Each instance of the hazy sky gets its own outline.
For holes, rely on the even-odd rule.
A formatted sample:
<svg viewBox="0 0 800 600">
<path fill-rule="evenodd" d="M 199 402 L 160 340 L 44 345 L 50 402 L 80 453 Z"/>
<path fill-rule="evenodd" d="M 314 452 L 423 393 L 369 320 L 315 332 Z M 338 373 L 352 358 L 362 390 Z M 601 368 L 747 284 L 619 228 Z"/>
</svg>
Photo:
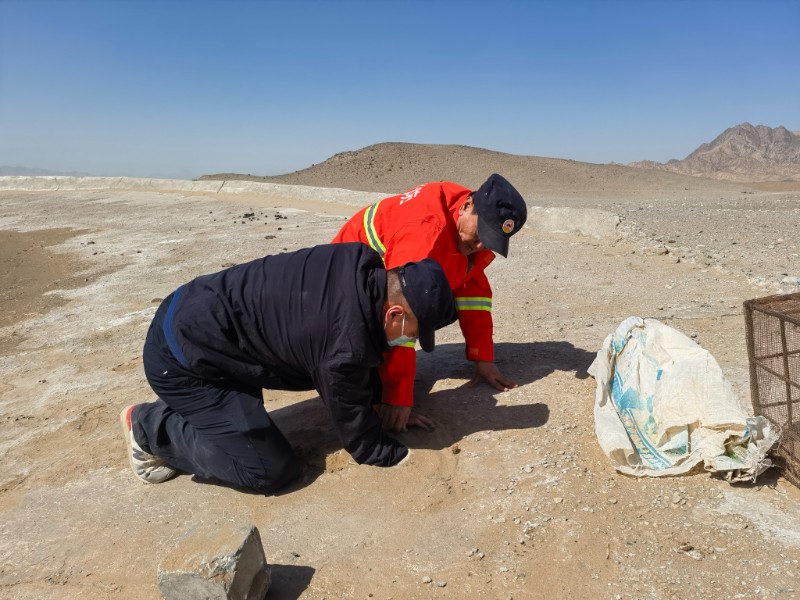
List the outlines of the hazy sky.
<svg viewBox="0 0 800 600">
<path fill-rule="evenodd" d="M 757 2 L 684 0 L 578 1 L 362 1 L 0 0 L 0 164 L 109 175 L 192 177 L 217 172 L 276 174 L 310 166 L 336 153 L 386 141 L 469 145 L 505 152 L 602 163 L 681 158 L 725 129 L 743 122 L 800 130 L 800 2 L 762 0 Z"/>
</svg>

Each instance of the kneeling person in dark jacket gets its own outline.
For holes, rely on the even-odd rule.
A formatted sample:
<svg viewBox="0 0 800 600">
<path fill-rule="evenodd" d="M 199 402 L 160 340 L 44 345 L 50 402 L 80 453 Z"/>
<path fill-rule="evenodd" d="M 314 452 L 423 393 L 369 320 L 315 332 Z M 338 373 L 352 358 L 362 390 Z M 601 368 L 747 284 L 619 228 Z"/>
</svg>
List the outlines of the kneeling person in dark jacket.
<svg viewBox="0 0 800 600">
<path fill-rule="evenodd" d="M 263 492 L 278 490 L 299 472 L 291 446 L 266 413 L 261 390 L 276 383 L 300 389 L 316 388 L 329 411 L 344 447 L 359 464 L 393 466 L 407 455 L 408 449 L 383 431 L 372 405 L 382 401 L 378 366 L 391 345 L 414 344 L 417 336 L 424 351 L 434 349 L 434 330 L 456 320 L 451 290 L 440 266 L 430 258 L 387 272 L 379 255 L 362 243 L 319 246 L 285 254 L 270 256 L 192 280 L 162 301 L 148 332 L 144 349 L 144 368 L 148 381 L 159 398 L 156 402 L 129 406 L 119 415 L 135 476 L 148 483 L 161 483 L 180 471 Z"/>
</svg>

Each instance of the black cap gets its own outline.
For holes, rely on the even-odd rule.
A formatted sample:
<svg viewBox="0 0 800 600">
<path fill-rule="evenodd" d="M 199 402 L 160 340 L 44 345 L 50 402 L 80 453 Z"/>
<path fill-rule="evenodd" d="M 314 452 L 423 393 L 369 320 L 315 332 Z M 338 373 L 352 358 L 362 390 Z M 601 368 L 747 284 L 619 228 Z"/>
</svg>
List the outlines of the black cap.
<svg viewBox="0 0 800 600">
<path fill-rule="evenodd" d="M 418 321 L 418 339 L 423 350 L 427 352 L 433 351 L 435 344 L 435 330 L 453 322 L 456 317 L 455 305 L 449 283 L 442 268 L 434 259 L 428 258 L 418 262 L 410 262 L 403 266 L 398 268 L 398 272 L 402 291 L 410 307 Z"/>
<path fill-rule="evenodd" d="M 505 257 L 508 256 L 509 238 L 521 229 L 527 218 L 527 207 L 525 201 L 516 189 L 504 178 L 498 174 L 492 174 L 472 196 L 474 204 L 478 217 L 478 225 L 477 230 L 480 241 L 485 247 Z"/>
</svg>

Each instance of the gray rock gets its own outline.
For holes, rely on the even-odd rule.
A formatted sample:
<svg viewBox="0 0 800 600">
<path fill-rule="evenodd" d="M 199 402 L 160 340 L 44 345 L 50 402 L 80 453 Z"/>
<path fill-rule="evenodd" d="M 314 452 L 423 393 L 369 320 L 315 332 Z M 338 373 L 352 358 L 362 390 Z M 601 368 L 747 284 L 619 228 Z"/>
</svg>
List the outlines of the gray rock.
<svg viewBox="0 0 800 600">
<path fill-rule="evenodd" d="M 258 530 L 254 525 L 224 522 L 192 528 L 169 554 L 159 564 L 157 576 L 159 588 L 164 600 L 263 600 L 271 583 L 271 576 Z"/>
</svg>

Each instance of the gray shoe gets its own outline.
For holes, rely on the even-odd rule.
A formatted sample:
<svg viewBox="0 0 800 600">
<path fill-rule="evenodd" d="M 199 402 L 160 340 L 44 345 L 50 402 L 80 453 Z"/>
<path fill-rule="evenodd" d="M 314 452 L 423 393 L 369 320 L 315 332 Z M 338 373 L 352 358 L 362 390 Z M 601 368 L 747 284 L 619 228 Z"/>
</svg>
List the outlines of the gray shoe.
<svg viewBox="0 0 800 600">
<path fill-rule="evenodd" d="M 133 436 L 131 420 L 132 412 L 136 405 L 130 405 L 122 410 L 119 417 L 127 447 L 129 460 L 132 469 L 137 478 L 146 483 L 161 483 L 177 475 L 177 470 L 171 467 L 162 459 L 143 450 L 138 444 Z"/>
</svg>

